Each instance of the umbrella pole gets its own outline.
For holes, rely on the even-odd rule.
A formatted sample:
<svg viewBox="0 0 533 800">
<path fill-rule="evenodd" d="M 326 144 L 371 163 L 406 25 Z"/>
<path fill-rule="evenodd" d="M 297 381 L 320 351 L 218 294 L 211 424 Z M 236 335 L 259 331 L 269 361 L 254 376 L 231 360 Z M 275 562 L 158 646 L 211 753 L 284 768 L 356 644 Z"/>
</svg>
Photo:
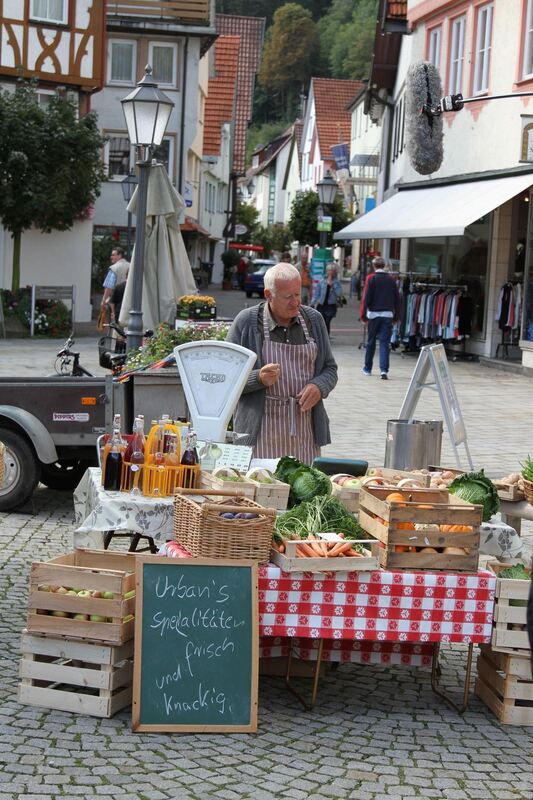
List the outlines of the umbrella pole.
<svg viewBox="0 0 533 800">
<path fill-rule="evenodd" d="M 147 159 L 136 161 L 139 172 L 138 195 L 136 230 L 136 238 L 135 255 L 133 267 L 132 294 L 132 301 L 127 330 L 127 352 L 137 349 L 141 346 L 143 335 L 142 299 L 145 251 L 146 217 L 149 171 L 151 163 L 150 150 L 147 147 Z"/>
</svg>

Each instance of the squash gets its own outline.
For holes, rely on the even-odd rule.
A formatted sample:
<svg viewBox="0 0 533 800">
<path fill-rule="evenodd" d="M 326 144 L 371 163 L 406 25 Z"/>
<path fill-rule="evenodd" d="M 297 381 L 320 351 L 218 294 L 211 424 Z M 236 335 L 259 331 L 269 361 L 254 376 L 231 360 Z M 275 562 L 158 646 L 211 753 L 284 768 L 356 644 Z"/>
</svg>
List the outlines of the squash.
<svg viewBox="0 0 533 800">
<path fill-rule="evenodd" d="M 472 526 L 462 525 L 440 525 L 440 531 L 447 533 L 471 533 L 473 530 Z"/>
<path fill-rule="evenodd" d="M 400 492 L 391 492 L 386 496 L 385 500 L 390 503 L 399 503 L 404 504 L 406 501 L 406 497 Z"/>
<path fill-rule="evenodd" d="M 466 553 L 465 549 L 464 548 L 454 547 L 446 547 L 442 550 L 444 554 L 465 555 Z"/>
</svg>

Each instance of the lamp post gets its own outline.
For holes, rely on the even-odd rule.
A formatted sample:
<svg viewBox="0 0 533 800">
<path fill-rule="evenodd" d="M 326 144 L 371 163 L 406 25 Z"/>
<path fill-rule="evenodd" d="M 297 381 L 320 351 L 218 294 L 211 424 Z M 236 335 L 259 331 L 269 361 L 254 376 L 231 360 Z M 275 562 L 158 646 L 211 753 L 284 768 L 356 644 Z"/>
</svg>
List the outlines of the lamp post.
<svg viewBox="0 0 533 800">
<path fill-rule="evenodd" d="M 138 183 L 138 179 L 132 168 L 126 177 L 121 182 L 121 186 L 124 200 L 129 206 L 129 203 L 133 194 L 134 190 Z M 127 209 L 127 233 L 126 256 L 129 261 L 131 254 L 131 227 L 132 216 L 131 212 Z"/>
<path fill-rule="evenodd" d="M 321 217 L 327 214 L 334 202 L 337 192 L 337 184 L 330 172 L 329 169 L 324 178 L 318 182 L 316 188 L 318 193 L 319 199 L 318 216 Z M 319 248 L 326 249 L 328 245 L 328 231 L 324 230 L 319 230 Z"/>
<path fill-rule="evenodd" d="M 152 69 L 148 65 L 143 78 L 132 92 L 121 101 L 130 141 L 137 148 L 138 185 L 136 239 L 135 257 L 133 266 L 132 291 L 132 300 L 127 330 L 127 352 L 139 348 L 142 342 L 142 296 L 145 250 L 146 209 L 149 172 L 153 150 L 161 144 L 174 104 L 171 99 L 159 90 L 151 75 Z"/>
</svg>

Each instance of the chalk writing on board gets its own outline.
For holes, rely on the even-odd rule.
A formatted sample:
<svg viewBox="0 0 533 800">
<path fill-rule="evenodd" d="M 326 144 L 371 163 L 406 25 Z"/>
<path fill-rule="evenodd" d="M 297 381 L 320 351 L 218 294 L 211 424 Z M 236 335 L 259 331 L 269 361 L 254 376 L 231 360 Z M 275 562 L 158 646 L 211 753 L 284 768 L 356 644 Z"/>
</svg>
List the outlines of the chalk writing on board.
<svg viewBox="0 0 533 800">
<path fill-rule="evenodd" d="M 161 558 L 158 564 L 144 564 L 143 580 L 141 696 L 140 725 L 208 725 L 249 726 L 256 721 L 252 719 L 251 693 L 255 686 L 252 676 L 255 650 L 252 646 L 254 610 L 251 591 L 250 568 L 238 571 L 234 565 L 222 569 L 209 565 L 166 566 Z"/>
</svg>

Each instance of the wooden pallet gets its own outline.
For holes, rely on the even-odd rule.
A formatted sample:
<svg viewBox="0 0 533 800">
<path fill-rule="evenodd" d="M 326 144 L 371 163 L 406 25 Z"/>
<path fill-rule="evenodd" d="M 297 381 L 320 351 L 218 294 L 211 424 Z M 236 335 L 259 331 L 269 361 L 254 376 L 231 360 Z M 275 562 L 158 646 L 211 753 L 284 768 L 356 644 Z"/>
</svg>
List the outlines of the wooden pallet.
<svg viewBox="0 0 533 800">
<path fill-rule="evenodd" d="M 380 564 L 384 569 L 443 570 L 455 572 L 477 572 L 479 555 L 479 529 L 482 519 L 482 506 L 472 505 L 452 495 L 445 489 L 406 489 L 402 492 L 406 498 L 405 502 L 390 502 L 385 499 L 391 492 L 390 488 L 368 486 L 361 490 L 360 499 L 359 522 L 366 531 L 381 542 L 380 553 Z M 469 532 L 446 532 L 441 530 L 440 525 L 459 525 L 471 527 Z M 464 548 L 467 552 L 456 554 L 442 552 L 447 547 Z M 428 547 L 436 549 L 435 553 L 425 551 Z"/>
<path fill-rule="evenodd" d="M 124 598 L 135 590 L 135 554 L 106 551 L 96 551 L 80 549 L 46 562 L 36 562 L 32 564 L 30 575 L 27 627 L 30 632 L 73 638 L 97 640 L 111 644 L 121 644 L 134 637 L 135 597 Z M 113 593 L 114 599 L 105 599 L 50 591 L 49 587 L 60 587 L 68 591 L 75 589 Z M 74 615 L 98 617 L 96 619 L 75 619 Z"/>
<path fill-rule="evenodd" d="M 501 667 L 509 666 L 493 656 L 492 651 L 484 649 L 478 659 L 477 665 L 478 675 L 475 687 L 476 694 L 494 713 L 502 724 L 533 726 L 533 680 L 504 671 Z M 524 663 L 530 659 L 523 658 Z M 521 669 L 526 670 L 525 665 Z"/>
<path fill-rule="evenodd" d="M 20 672 L 21 682 L 18 689 L 18 701 L 23 704 L 108 718 L 131 704 L 133 672 L 133 640 L 121 646 L 106 645 L 96 642 L 85 642 L 31 633 L 25 630 L 22 635 Z"/>
<path fill-rule="evenodd" d="M 486 566 L 497 576 L 492 643 L 493 649 L 504 652 L 529 655 L 531 651 L 527 629 L 527 603 L 530 587 L 530 581 L 505 578 L 500 578 L 499 573 L 510 566 L 510 563 L 504 563 L 496 561 L 489 561 Z"/>
</svg>

